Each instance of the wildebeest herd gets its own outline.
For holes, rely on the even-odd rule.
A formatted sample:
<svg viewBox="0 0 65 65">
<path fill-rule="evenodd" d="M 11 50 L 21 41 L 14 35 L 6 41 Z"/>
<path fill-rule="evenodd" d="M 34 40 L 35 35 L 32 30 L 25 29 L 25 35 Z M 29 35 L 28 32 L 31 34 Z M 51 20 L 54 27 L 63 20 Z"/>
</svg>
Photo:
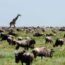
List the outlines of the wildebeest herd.
<svg viewBox="0 0 65 65">
<path fill-rule="evenodd" d="M 0 32 L 0 40 L 1 42 L 5 40 L 9 43 L 8 44 L 15 47 L 15 52 L 16 50 L 15 55 L 15 61 L 17 64 L 20 60 L 22 64 L 23 65 L 24 62 L 26 65 L 31 65 L 35 58 L 36 60 L 37 57 L 41 57 L 41 61 L 43 58 L 43 57 L 47 58 L 46 57 L 52 58 L 54 53 L 55 53 L 55 52 L 54 48 L 60 46 L 61 48 L 63 44 L 64 46 L 64 38 L 65 34 L 62 38 L 57 37 L 56 36 L 58 36 L 56 35 L 61 33 L 55 32 L 56 30 L 52 30 L 54 28 L 48 28 L 51 29 L 51 32 L 50 33 L 46 33 L 46 31 L 49 29 L 38 27 L 23 27 L 21 28 L 17 28 L 13 29 L 5 28 L 7 29 L 3 28 L 1 29 Z M 42 43 L 44 39 L 44 43 L 43 42 L 41 47 L 37 46 L 36 47 L 37 42 L 36 39 L 38 36 L 39 40 L 41 36 L 43 38 Z M 22 37 L 23 33 L 22 35 L 19 35 L 19 31 L 21 33 L 22 32 L 26 34 L 26 35 L 30 34 L 29 38 L 28 36 Z M 52 48 L 48 48 L 43 45 L 44 44 L 49 45 L 50 43 L 52 46 Z M 21 51 L 18 51 L 20 47 L 21 47 Z M 56 38 L 54 40 L 54 37 L 56 37 Z M 59 31 L 61 30 L 57 29 Z"/>
</svg>

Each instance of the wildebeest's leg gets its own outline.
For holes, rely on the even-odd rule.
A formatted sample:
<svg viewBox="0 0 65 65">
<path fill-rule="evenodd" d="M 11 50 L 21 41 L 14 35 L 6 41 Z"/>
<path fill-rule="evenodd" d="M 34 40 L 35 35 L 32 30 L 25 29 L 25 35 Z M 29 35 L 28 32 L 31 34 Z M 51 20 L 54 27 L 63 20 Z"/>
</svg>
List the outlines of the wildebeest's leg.
<svg viewBox="0 0 65 65">
<path fill-rule="evenodd" d="M 25 48 L 25 50 L 28 50 L 29 46 L 28 48 L 28 44 Z"/>
<path fill-rule="evenodd" d="M 28 48 L 26 47 L 23 49 L 28 50 Z"/>
<path fill-rule="evenodd" d="M 0 40 L 0 45 L 2 42 L 2 40 Z"/>
<path fill-rule="evenodd" d="M 28 50 L 29 47 L 27 46 L 26 50 Z"/>
<path fill-rule="evenodd" d="M 17 44 L 16 49 L 19 49 L 19 45 L 18 46 Z"/>
<path fill-rule="evenodd" d="M 1 41 L 2 41 L 2 37 L 0 40 Z"/>
<path fill-rule="evenodd" d="M 22 65 L 23 65 L 22 59 L 21 61 Z"/>
<path fill-rule="evenodd" d="M 41 56 L 41 59 L 43 59 L 43 56 Z"/>
<path fill-rule="evenodd" d="M 8 28 L 11 28 L 12 24 L 10 22 L 10 27 Z"/>
<path fill-rule="evenodd" d="M 30 65 L 30 63 L 26 63 L 26 65 Z"/>
<path fill-rule="evenodd" d="M 45 39 L 45 43 L 48 43 L 48 41 L 49 40 Z"/>
<path fill-rule="evenodd" d="M 63 44 L 60 44 L 61 47 Z"/>
<path fill-rule="evenodd" d="M 22 64 L 23 65 L 23 61 Z"/>
</svg>

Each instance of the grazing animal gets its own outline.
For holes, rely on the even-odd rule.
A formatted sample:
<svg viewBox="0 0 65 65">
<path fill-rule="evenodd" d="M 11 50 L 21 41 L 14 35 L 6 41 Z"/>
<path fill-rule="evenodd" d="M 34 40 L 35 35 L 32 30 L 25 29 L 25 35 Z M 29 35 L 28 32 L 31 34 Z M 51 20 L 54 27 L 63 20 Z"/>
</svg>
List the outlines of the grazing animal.
<svg viewBox="0 0 65 65">
<path fill-rule="evenodd" d="M 16 40 L 13 39 L 11 35 L 7 34 L 1 33 L 0 37 L 1 35 L 1 41 L 6 40 L 8 40 L 6 41 L 10 44 L 8 45 L 15 45 L 16 44 Z"/>
<path fill-rule="evenodd" d="M 15 53 L 15 61 L 17 64 L 20 60 L 22 64 L 23 65 L 24 62 L 26 65 L 31 65 L 34 58 L 34 55 L 33 54 L 28 52 L 23 51 L 21 52 Z"/>
<path fill-rule="evenodd" d="M 45 47 L 38 47 L 40 48 L 35 48 L 32 50 L 32 54 L 33 52 L 35 59 L 37 56 L 41 57 L 41 60 L 43 56 L 46 57 L 52 57 L 53 55 L 53 51 L 54 53 L 53 49 L 49 49 Z"/>
<path fill-rule="evenodd" d="M 58 30 L 61 31 L 65 31 L 65 27 L 62 27 Z"/>
<path fill-rule="evenodd" d="M 64 44 L 64 40 L 62 39 L 56 39 L 56 41 L 54 45 L 53 46 L 53 47 L 62 46 Z"/>
<path fill-rule="evenodd" d="M 34 39 L 25 39 L 27 40 L 16 41 L 16 46 L 17 44 L 16 49 L 18 49 L 19 47 L 23 47 L 27 50 L 30 48 L 34 48 L 34 46 L 36 42 Z"/>
<path fill-rule="evenodd" d="M 38 32 L 33 35 L 34 36 L 39 37 L 44 35 Z"/>
<path fill-rule="evenodd" d="M 51 30 L 55 35 L 57 33 L 56 30 Z"/>
<path fill-rule="evenodd" d="M 46 36 L 54 36 L 51 32 L 50 34 L 46 34 Z"/>
<path fill-rule="evenodd" d="M 10 32 L 7 34 L 14 36 L 18 35 L 17 34 L 16 32 Z"/>
<path fill-rule="evenodd" d="M 15 28 L 16 20 L 17 20 L 19 16 L 21 16 L 19 13 L 10 23 L 10 29 L 13 25 Z"/>
<path fill-rule="evenodd" d="M 51 44 L 52 40 L 51 36 L 47 36 L 45 39 L 45 43 L 46 43 L 50 42 Z"/>
<path fill-rule="evenodd" d="M 10 35 L 7 39 L 7 41 L 9 44 L 10 46 L 12 43 L 12 37 Z"/>
<path fill-rule="evenodd" d="M 10 36 L 7 38 L 7 42 L 10 44 L 8 45 L 16 45 L 16 40 L 14 39 Z"/>
<path fill-rule="evenodd" d="M 22 30 L 19 28 L 16 29 L 18 32 Z"/>
<path fill-rule="evenodd" d="M 1 40 L 2 41 L 3 40 L 7 40 L 7 39 L 9 35 L 4 33 L 2 33 L 0 34 Z"/>
</svg>

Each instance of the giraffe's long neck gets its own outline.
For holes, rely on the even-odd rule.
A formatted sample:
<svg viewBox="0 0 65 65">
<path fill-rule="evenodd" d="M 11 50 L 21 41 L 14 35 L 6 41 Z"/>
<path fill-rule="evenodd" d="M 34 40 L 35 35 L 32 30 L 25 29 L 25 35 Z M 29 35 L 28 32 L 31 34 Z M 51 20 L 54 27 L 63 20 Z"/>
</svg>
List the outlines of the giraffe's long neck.
<svg viewBox="0 0 65 65">
<path fill-rule="evenodd" d="M 17 16 L 13 19 L 14 23 L 16 23 L 16 19 L 17 20 L 19 16 Z"/>
</svg>

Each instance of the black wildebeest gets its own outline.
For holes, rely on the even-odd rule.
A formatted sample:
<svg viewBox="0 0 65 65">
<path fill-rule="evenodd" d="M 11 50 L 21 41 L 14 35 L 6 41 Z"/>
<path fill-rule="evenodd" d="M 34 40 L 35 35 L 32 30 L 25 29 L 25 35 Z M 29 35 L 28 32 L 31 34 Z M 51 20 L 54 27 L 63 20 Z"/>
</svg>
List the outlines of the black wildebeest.
<svg viewBox="0 0 65 65">
<path fill-rule="evenodd" d="M 53 46 L 53 47 L 62 46 L 64 44 L 64 40 L 62 39 L 56 39 L 56 41 L 54 45 Z"/>
<path fill-rule="evenodd" d="M 34 48 L 34 46 L 36 42 L 34 39 L 25 39 L 27 40 L 16 41 L 16 46 L 17 44 L 16 49 L 19 49 L 17 48 L 22 47 L 27 50 L 30 48 Z"/>
<path fill-rule="evenodd" d="M 23 65 L 24 62 L 26 65 L 31 65 L 34 58 L 34 55 L 31 53 L 23 51 L 24 52 L 21 52 L 15 53 L 15 61 L 17 64 L 20 60 L 22 64 Z"/>
<path fill-rule="evenodd" d="M 53 49 L 49 49 L 45 47 L 37 47 L 39 48 L 35 48 L 32 50 L 32 54 L 33 53 L 35 58 L 38 56 L 42 57 L 41 58 L 41 60 L 43 56 L 46 57 L 52 57 L 53 55 L 54 50 Z"/>
</svg>

